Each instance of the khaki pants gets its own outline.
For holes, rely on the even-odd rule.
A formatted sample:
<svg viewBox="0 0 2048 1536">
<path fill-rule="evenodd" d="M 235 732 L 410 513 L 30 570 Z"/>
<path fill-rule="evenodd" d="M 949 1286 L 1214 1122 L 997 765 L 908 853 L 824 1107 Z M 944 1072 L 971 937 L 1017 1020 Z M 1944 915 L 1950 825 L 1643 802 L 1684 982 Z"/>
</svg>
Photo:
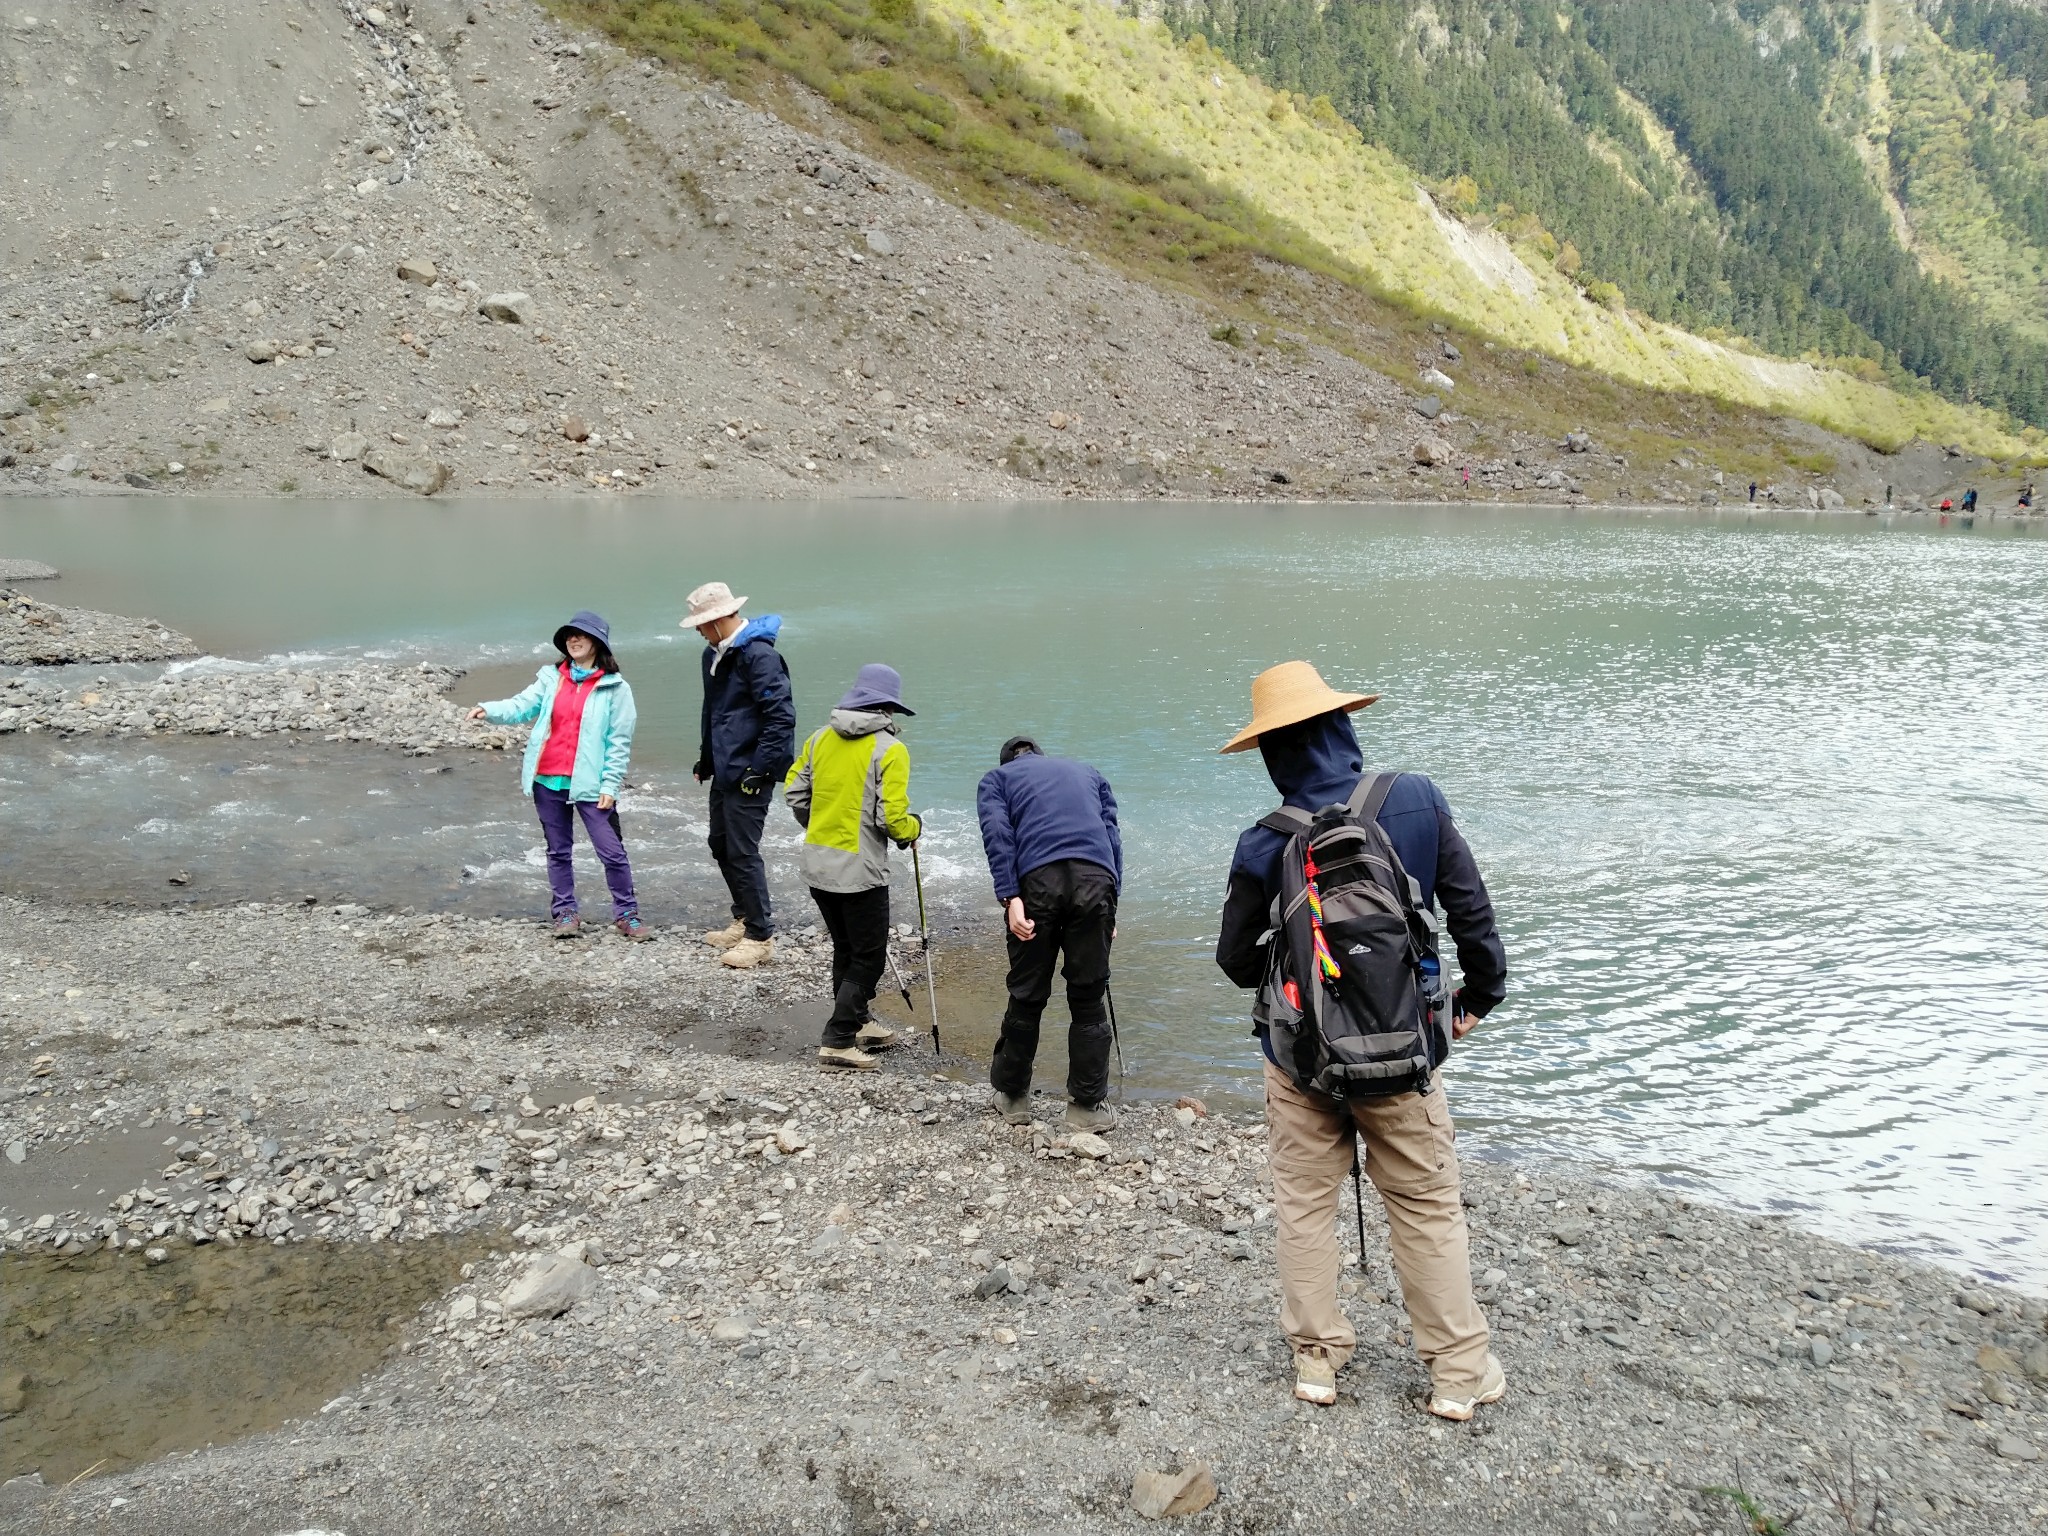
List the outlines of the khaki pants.
<svg viewBox="0 0 2048 1536">
<path fill-rule="evenodd" d="M 1410 1318 L 1416 1350 L 1429 1367 L 1435 1389 L 1448 1396 L 1465 1396 L 1482 1384 L 1488 1357 L 1489 1329 L 1473 1294 L 1453 1126 L 1440 1080 L 1427 1093 L 1359 1103 L 1350 1112 L 1330 1098 L 1305 1093 L 1269 1061 L 1265 1066 L 1266 1106 L 1277 1229 L 1276 1248 L 1282 1291 L 1281 1326 L 1295 1347 L 1322 1346 L 1340 1368 L 1356 1346 L 1356 1333 L 1337 1301 L 1338 1249 L 1334 1224 L 1339 1195 L 1353 1165 L 1353 1124 L 1365 1142 L 1365 1170 L 1384 1203 L 1393 1258 Z"/>
</svg>

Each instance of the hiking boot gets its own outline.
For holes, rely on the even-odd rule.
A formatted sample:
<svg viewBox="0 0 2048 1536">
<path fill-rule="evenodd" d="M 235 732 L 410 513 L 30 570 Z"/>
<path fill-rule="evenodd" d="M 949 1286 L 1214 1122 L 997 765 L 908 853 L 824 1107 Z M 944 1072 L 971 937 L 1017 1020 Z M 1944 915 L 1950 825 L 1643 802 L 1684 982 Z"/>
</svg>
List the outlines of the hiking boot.
<svg viewBox="0 0 2048 1536">
<path fill-rule="evenodd" d="M 1089 1106 L 1070 1102 L 1063 1117 L 1063 1127 L 1070 1132 L 1088 1132 L 1101 1133 L 1113 1129 L 1117 1123 L 1117 1112 L 1104 1101 Z"/>
<path fill-rule="evenodd" d="M 1028 1124 L 1033 1118 L 1028 1088 L 1026 1093 L 1014 1096 L 995 1091 L 995 1107 L 1004 1121 L 1014 1125 Z"/>
<path fill-rule="evenodd" d="M 1497 1403 L 1504 1398 L 1507 1383 L 1504 1370 L 1496 1358 L 1489 1353 L 1481 1386 L 1468 1395 L 1451 1396 L 1434 1390 L 1427 1404 L 1427 1411 L 1432 1415 L 1455 1422 L 1466 1422 L 1473 1418 L 1477 1405 Z"/>
<path fill-rule="evenodd" d="M 724 951 L 720 958 L 720 963 L 727 967 L 742 970 L 750 970 L 772 960 L 774 952 L 773 939 L 759 940 L 743 938 Z"/>
<path fill-rule="evenodd" d="M 648 942 L 654 938 L 652 931 L 644 925 L 636 914 L 615 920 L 614 927 L 622 937 L 630 942 Z"/>
<path fill-rule="evenodd" d="M 556 939 L 574 939 L 580 935 L 580 919 L 574 914 L 554 919 L 550 928 L 550 935 Z"/>
<path fill-rule="evenodd" d="M 878 1064 L 875 1057 L 855 1047 L 821 1047 L 818 1052 L 818 1063 L 821 1069 L 827 1071 L 871 1071 L 876 1069 Z"/>
<path fill-rule="evenodd" d="M 898 1031 L 871 1019 L 862 1023 L 856 1038 L 857 1047 L 870 1053 L 891 1049 L 900 1043 Z"/>
<path fill-rule="evenodd" d="M 725 951 L 745 939 L 745 929 L 743 920 L 735 919 L 727 927 L 707 931 L 703 936 L 704 942 L 716 950 Z"/>
<path fill-rule="evenodd" d="M 1332 1406 L 1336 1400 L 1336 1367 L 1327 1350 L 1320 1346 L 1297 1346 L 1294 1351 L 1296 1379 L 1294 1397 L 1321 1406 Z"/>
</svg>

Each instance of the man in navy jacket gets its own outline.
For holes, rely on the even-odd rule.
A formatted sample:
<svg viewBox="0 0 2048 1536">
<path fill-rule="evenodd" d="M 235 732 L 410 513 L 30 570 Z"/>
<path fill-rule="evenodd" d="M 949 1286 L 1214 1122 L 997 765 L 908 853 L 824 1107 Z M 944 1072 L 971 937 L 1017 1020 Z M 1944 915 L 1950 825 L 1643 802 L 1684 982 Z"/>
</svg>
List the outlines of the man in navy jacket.
<svg viewBox="0 0 2048 1536">
<path fill-rule="evenodd" d="M 1062 961 L 1070 1012 L 1067 1129 L 1101 1131 L 1115 1125 L 1114 1111 L 1105 1103 L 1112 1038 L 1105 1003 L 1123 865 L 1116 800 L 1105 777 L 1084 762 L 1044 755 L 1031 738 L 1015 736 L 1001 748 L 998 767 L 982 777 L 977 794 L 978 817 L 997 898 L 1005 910 L 1009 955 L 1008 1004 L 990 1070 L 1000 1112 L 1012 1123 L 1029 1122 L 1032 1068 L 1055 963 Z"/>
<path fill-rule="evenodd" d="M 1490 1350 L 1490 1330 L 1474 1294 L 1453 1124 L 1440 1074 L 1425 1092 L 1340 1102 L 1302 1088 L 1278 1063 L 1261 1029 L 1282 1327 L 1294 1350 L 1297 1398 L 1326 1407 L 1337 1400 L 1336 1375 L 1356 1349 L 1356 1334 L 1338 1299 L 1338 1253 L 1333 1224 L 1339 1193 L 1363 1142 L 1363 1166 L 1386 1209 L 1389 1244 L 1418 1352 L 1431 1372 L 1427 1412 L 1460 1422 L 1506 1394 L 1505 1371 Z M 1428 777 L 1405 772 L 1396 779 L 1376 817 L 1425 905 L 1441 904 L 1464 977 L 1453 1001 L 1453 1035 L 1460 1038 L 1506 997 L 1507 964 L 1488 891 L 1442 794 Z M 1254 720 L 1222 749 L 1226 754 L 1256 747 L 1284 804 L 1313 813 L 1350 798 L 1364 774 L 1363 756 L 1349 716 L 1378 697 L 1336 692 L 1303 660 L 1272 667 L 1253 681 Z M 1264 978 L 1287 837 L 1257 824 L 1239 837 L 1215 951 L 1219 966 L 1239 987 L 1258 987 Z"/>
<path fill-rule="evenodd" d="M 701 664 L 704 689 L 700 751 L 693 776 L 708 784 L 709 847 L 730 890 L 733 923 L 704 935 L 728 967 L 747 970 L 772 959 L 774 924 L 761 843 L 773 790 L 788 772 L 795 758 L 795 713 L 788 666 L 774 645 L 783 620 L 775 614 L 747 621 L 740 616 L 746 598 L 734 596 L 726 584 L 713 581 L 693 590 L 683 626 L 696 629 L 706 642 Z"/>
</svg>

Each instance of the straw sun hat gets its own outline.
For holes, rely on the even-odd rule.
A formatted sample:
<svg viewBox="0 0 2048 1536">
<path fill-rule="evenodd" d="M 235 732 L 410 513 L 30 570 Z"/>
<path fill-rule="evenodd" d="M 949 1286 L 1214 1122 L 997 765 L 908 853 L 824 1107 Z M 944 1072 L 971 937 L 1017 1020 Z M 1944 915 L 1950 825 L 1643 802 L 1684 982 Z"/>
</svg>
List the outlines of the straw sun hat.
<svg viewBox="0 0 2048 1536">
<path fill-rule="evenodd" d="M 1337 692 L 1328 686 L 1314 666 L 1302 659 L 1278 664 L 1257 675 L 1252 684 L 1253 717 L 1250 723 L 1219 750 L 1223 754 L 1241 752 L 1254 746 L 1262 733 L 1298 723 L 1335 710 L 1354 712 L 1375 702 L 1379 696 Z"/>
<path fill-rule="evenodd" d="M 714 581 L 701 585 L 688 595 L 689 610 L 682 619 L 680 627 L 693 629 L 711 621 L 724 618 L 740 612 L 747 600 L 745 596 L 735 596 L 727 584 Z"/>
</svg>

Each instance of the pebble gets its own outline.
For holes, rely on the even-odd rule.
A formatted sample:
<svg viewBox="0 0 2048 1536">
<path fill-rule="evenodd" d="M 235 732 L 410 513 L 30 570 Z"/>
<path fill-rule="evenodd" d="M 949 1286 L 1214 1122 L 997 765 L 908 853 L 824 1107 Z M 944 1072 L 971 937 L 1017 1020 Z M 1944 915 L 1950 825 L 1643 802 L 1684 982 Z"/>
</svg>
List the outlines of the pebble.
<svg viewBox="0 0 2048 1536">
<path fill-rule="evenodd" d="M 733 1314 L 719 1319 L 710 1327 L 709 1336 L 714 1342 L 727 1343 L 738 1343 L 749 1339 L 753 1326 L 752 1321 L 746 1314 Z"/>
<path fill-rule="evenodd" d="M 1813 1337 L 1810 1346 L 1810 1356 L 1815 1367 L 1824 1369 L 1832 1363 L 1835 1355 L 1834 1345 L 1826 1337 Z"/>
<path fill-rule="evenodd" d="M 395 274 L 403 281 L 424 285 L 432 285 L 438 280 L 438 269 L 432 261 L 421 258 L 407 258 L 399 262 Z"/>
<path fill-rule="evenodd" d="M 2033 1442 L 2015 1434 L 2008 1433 L 1997 1436 L 1994 1446 L 1997 1455 L 2008 1460 L 2030 1463 L 2040 1461 L 2042 1454 L 2040 1450 Z"/>
<path fill-rule="evenodd" d="M 478 303 L 478 313 L 494 322 L 504 324 L 530 324 L 533 318 L 532 299 L 521 290 L 489 294 Z"/>
<path fill-rule="evenodd" d="M 1090 1132 L 1077 1132 L 1069 1138 L 1069 1146 L 1076 1156 L 1094 1160 L 1108 1159 L 1113 1151 L 1111 1144 L 1100 1135 Z"/>
<path fill-rule="evenodd" d="M 1193 1515 L 1207 1508 L 1217 1499 L 1218 1489 L 1211 1467 L 1205 1462 L 1196 1461 L 1173 1471 L 1144 1471 L 1136 1476 L 1131 1497 L 1131 1505 L 1142 1516 L 1149 1519 Z"/>
</svg>

